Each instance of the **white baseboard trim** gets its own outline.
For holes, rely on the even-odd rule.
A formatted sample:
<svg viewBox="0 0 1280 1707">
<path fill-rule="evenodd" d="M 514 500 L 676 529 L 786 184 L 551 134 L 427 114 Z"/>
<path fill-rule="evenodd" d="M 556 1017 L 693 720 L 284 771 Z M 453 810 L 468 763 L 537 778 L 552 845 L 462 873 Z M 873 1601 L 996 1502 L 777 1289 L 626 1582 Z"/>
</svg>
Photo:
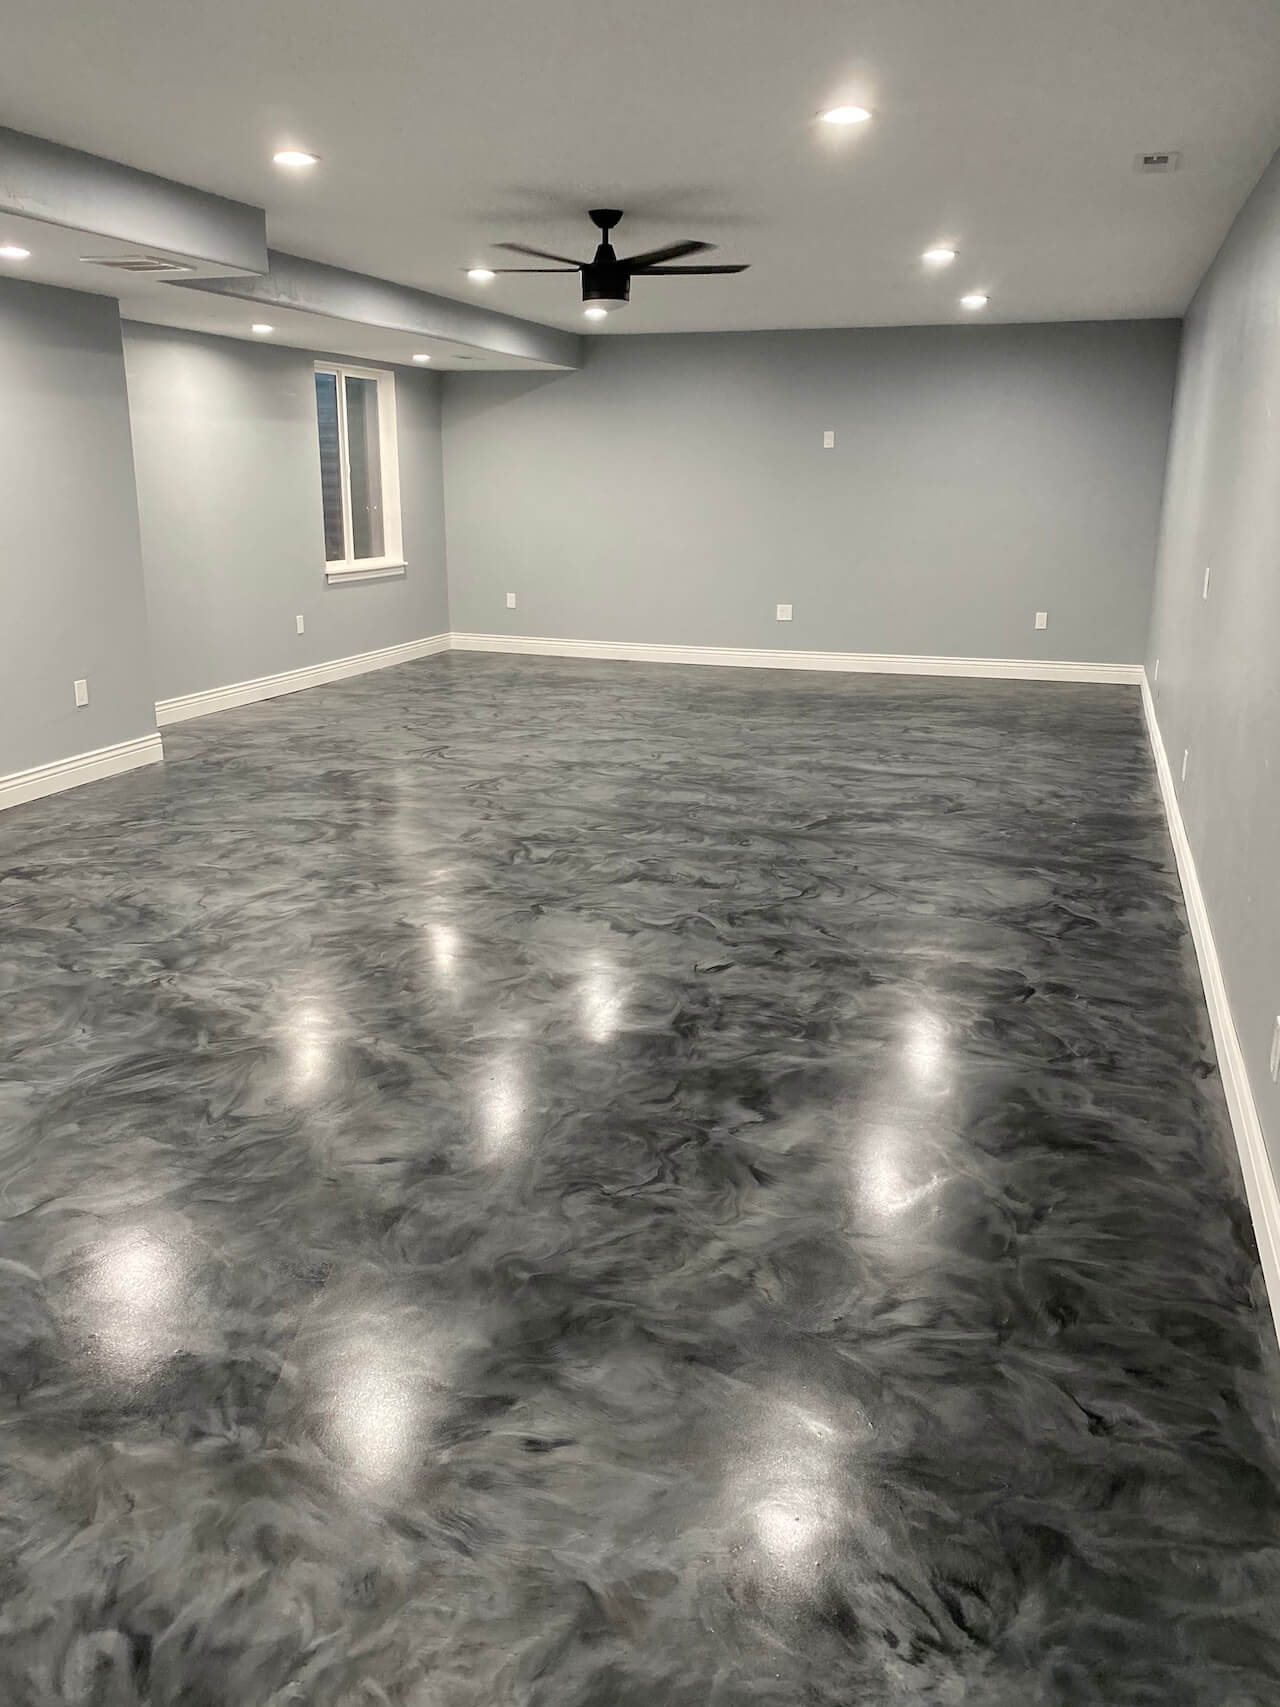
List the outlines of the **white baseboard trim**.
<svg viewBox="0 0 1280 1707">
<path fill-rule="evenodd" d="M 117 775 L 144 766 L 162 761 L 164 757 L 161 734 L 155 731 L 133 739 L 0 777 L 0 810 L 5 809 L 88 783 Z"/>
<path fill-rule="evenodd" d="M 1180 808 L 1173 776 L 1158 723 L 1152 693 L 1144 671 L 1142 679 L 1142 706 L 1199 966 L 1226 1098 L 1234 1132 L 1263 1273 L 1273 1315 L 1280 1333 L 1280 1191 L 1272 1168 L 1227 993 L 1225 981 L 1198 872 Z"/>
<path fill-rule="evenodd" d="M 451 650 L 701 665 L 1032 680 L 1135 684 L 1142 680 L 1141 666 L 1050 661 L 730 648 L 652 643 L 608 642 L 495 634 L 447 633 L 298 669 L 158 701 L 155 716 L 161 727 Z"/>
<path fill-rule="evenodd" d="M 450 637 L 453 650 L 616 660 L 819 671 L 1126 684 L 1141 683 L 1142 665 L 1021 659 L 1005 659 L 766 649 L 604 641 L 456 632 Z"/>
<path fill-rule="evenodd" d="M 444 652 L 449 649 L 451 637 L 447 632 L 416 640 L 263 677 L 162 700 L 156 703 L 156 721 L 162 726 L 249 704 Z"/>
</svg>

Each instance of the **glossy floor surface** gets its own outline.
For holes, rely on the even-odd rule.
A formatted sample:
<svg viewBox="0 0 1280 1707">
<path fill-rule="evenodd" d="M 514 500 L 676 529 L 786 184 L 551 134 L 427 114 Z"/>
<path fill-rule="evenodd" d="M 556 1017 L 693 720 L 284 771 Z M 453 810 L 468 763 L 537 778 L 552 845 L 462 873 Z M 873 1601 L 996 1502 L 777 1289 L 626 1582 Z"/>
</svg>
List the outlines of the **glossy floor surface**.
<svg viewBox="0 0 1280 1707">
<path fill-rule="evenodd" d="M 1280 1522 L 1275 1347 L 1134 689 L 661 668 L 448 656 L 167 730 L 168 764 L 8 813 L 0 821 L 0 1425 L 0 1699 L 9 1707 L 915 1707 L 1273 1707 L 1280 1698 Z"/>
</svg>

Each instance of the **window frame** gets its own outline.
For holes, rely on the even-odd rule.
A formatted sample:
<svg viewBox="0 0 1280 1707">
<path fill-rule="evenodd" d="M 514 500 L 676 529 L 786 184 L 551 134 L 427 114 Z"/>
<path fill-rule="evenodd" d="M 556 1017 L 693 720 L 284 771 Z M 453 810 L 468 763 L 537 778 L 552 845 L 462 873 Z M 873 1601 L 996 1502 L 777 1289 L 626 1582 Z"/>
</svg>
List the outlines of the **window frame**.
<svg viewBox="0 0 1280 1707">
<path fill-rule="evenodd" d="M 326 582 L 333 583 L 403 575 L 407 567 L 403 554 L 398 447 L 396 425 L 395 375 L 391 370 L 370 368 L 328 360 L 317 360 L 314 364 L 312 403 L 317 426 L 317 464 L 319 460 L 318 412 L 315 395 L 314 375 L 325 374 L 335 376 L 338 414 L 338 441 L 345 555 L 344 559 L 325 559 Z M 353 544 L 351 509 L 350 458 L 347 424 L 346 377 L 376 381 L 377 387 L 378 428 L 384 553 L 379 558 L 354 558 L 349 555 Z"/>
</svg>

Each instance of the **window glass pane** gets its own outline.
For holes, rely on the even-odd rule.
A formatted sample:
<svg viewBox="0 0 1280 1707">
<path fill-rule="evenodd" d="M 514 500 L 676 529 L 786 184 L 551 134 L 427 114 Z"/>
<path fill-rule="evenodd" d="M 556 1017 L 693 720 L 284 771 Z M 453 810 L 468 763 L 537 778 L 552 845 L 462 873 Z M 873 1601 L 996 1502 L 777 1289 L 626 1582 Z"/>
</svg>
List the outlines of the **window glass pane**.
<svg viewBox="0 0 1280 1707">
<path fill-rule="evenodd" d="M 338 412 L 337 376 L 332 373 L 317 373 L 315 377 L 321 472 L 326 562 L 345 560 L 345 547 Z"/>
<path fill-rule="evenodd" d="M 353 558 L 383 557 L 385 551 L 382 506 L 382 483 L 378 413 L 378 385 L 376 380 L 347 375 L 345 376 Z"/>
</svg>

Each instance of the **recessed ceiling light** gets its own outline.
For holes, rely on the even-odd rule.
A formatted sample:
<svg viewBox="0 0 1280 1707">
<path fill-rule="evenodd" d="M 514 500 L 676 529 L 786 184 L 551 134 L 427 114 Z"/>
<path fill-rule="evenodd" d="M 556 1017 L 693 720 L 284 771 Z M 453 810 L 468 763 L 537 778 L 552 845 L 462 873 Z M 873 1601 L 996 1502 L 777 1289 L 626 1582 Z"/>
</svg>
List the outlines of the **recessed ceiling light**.
<svg viewBox="0 0 1280 1707">
<path fill-rule="evenodd" d="M 956 259 L 956 250 L 943 246 L 927 249 L 922 256 L 923 262 L 931 266 L 940 267 L 948 265 Z"/>
<path fill-rule="evenodd" d="M 0 248 L 0 259 L 12 261 L 24 260 L 30 257 L 30 251 L 24 247 L 16 244 L 2 244 Z"/>
<path fill-rule="evenodd" d="M 481 283 L 489 283 L 496 275 L 492 270 L 484 267 L 475 267 L 468 270 L 467 276 L 474 282 Z"/>
<path fill-rule="evenodd" d="M 413 362 L 420 364 L 428 363 L 432 360 L 430 353 L 415 353 L 412 357 Z"/>
<path fill-rule="evenodd" d="M 314 165 L 318 162 L 318 157 L 305 151 L 294 149 L 283 149 L 274 153 L 272 157 L 274 163 L 281 166 L 292 167 L 308 167 Z"/>
<path fill-rule="evenodd" d="M 271 334 L 274 329 L 272 325 L 265 323 L 254 323 L 251 328 L 252 332 L 257 335 L 263 336 Z"/>
<path fill-rule="evenodd" d="M 973 292 L 962 296 L 960 300 L 961 307 L 969 311 L 976 311 L 986 307 L 989 299 L 987 295 L 979 292 Z"/>
<path fill-rule="evenodd" d="M 608 311 L 602 307 L 596 306 L 592 306 L 584 309 L 584 316 L 591 319 L 602 319 L 607 317 Z"/>
<path fill-rule="evenodd" d="M 868 109 L 854 105 L 840 105 L 822 112 L 820 116 L 824 123 L 839 126 L 849 126 L 869 121 L 872 115 Z"/>
</svg>

